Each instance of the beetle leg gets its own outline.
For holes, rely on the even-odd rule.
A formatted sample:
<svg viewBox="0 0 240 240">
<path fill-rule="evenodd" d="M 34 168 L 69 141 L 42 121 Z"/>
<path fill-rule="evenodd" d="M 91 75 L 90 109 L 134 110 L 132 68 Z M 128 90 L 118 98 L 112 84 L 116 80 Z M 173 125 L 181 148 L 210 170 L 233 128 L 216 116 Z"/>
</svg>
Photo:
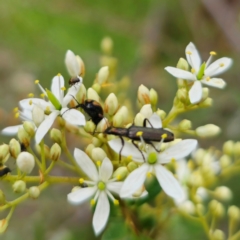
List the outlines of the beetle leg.
<svg viewBox="0 0 240 240">
<path fill-rule="evenodd" d="M 157 149 L 154 144 L 150 141 L 145 141 L 145 142 L 153 147 L 155 151 L 160 152 L 162 150 Z"/>
<path fill-rule="evenodd" d="M 121 153 L 123 149 L 124 145 L 124 141 L 122 137 L 120 136 L 119 136 L 121 140 L 122 146 L 119 152 L 119 162 L 121 162 Z"/>
<path fill-rule="evenodd" d="M 143 122 L 143 126 L 146 127 L 146 126 L 147 121 L 151 127 L 154 128 L 150 121 L 148 120 L 150 119 L 145 118 Z"/>
<path fill-rule="evenodd" d="M 144 162 L 145 162 L 146 159 L 145 158 L 142 152 L 139 148 L 138 145 L 133 141 L 135 140 L 132 140 L 132 144 L 139 150 L 143 158 Z"/>
</svg>

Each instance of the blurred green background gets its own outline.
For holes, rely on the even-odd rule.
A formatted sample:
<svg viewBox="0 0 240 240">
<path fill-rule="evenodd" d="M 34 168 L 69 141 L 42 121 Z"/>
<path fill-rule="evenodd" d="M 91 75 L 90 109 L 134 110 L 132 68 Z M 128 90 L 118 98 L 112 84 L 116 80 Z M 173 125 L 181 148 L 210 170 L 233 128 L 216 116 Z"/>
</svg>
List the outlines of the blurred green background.
<svg viewBox="0 0 240 240">
<path fill-rule="evenodd" d="M 211 88 L 210 95 L 214 100 L 214 106 L 209 109 L 203 109 L 180 117 L 192 119 L 194 128 L 211 122 L 221 127 L 223 132 L 219 137 L 213 139 L 201 141 L 200 145 L 207 148 L 211 143 L 218 147 L 228 139 L 239 140 L 240 130 L 240 114 L 239 79 L 238 75 L 240 59 L 240 25 L 239 16 L 240 2 L 236 0 L 197 0 L 193 1 L 183 0 L 124 0 L 120 1 L 104 0 L 100 1 L 86 0 L 55 0 L 51 1 L 9 0 L 0 2 L 0 92 L 1 96 L 0 105 L 1 128 L 18 122 L 13 118 L 12 109 L 17 106 L 17 102 L 31 92 L 38 92 L 34 84 L 34 79 L 39 79 L 44 85 L 49 87 L 52 77 L 60 72 L 68 80 L 68 75 L 64 65 L 64 58 L 66 51 L 70 49 L 84 60 L 86 68 L 86 74 L 84 80 L 85 85 L 89 87 L 100 67 L 99 60 L 101 55 L 100 42 L 106 35 L 114 40 L 114 56 L 119 60 L 118 78 L 129 76 L 132 82 L 130 92 L 135 105 L 138 86 L 142 84 L 157 89 L 159 96 L 159 107 L 169 112 L 177 88 L 175 79 L 163 69 L 167 66 L 175 66 L 180 57 L 185 57 L 185 47 L 190 41 L 194 42 L 201 54 L 203 60 L 207 59 L 211 50 L 216 51 L 219 57 L 227 56 L 234 59 L 234 66 L 221 77 L 227 81 L 227 87 L 224 91 Z M 17 209 L 8 231 L 0 239 L 52 239 L 94 239 L 91 224 L 91 214 L 87 207 L 76 208 L 68 205 L 65 197 L 71 186 L 64 188 L 55 187 L 43 194 L 39 201 L 28 201 Z M 174 219 L 169 226 L 167 233 L 162 234 L 161 239 L 204 239 L 199 233 L 199 227 L 186 225 L 183 221 Z M 7 143 L 10 138 L 3 138 Z M 183 237 L 179 238 L 179 230 Z M 172 231 L 172 226 L 176 231 Z"/>
</svg>

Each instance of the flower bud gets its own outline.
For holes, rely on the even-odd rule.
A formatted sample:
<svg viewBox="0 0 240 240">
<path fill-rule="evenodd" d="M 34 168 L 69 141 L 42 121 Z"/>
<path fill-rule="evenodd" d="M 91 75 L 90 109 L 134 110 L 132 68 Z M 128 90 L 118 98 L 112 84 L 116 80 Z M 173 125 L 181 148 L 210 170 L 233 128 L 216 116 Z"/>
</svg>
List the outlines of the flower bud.
<svg viewBox="0 0 240 240">
<path fill-rule="evenodd" d="M 221 230 L 217 229 L 216 228 L 212 234 L 212 238 L 210 239 L 215 240 L 225 240 L 226 239 L 225 236 L 224 232 Z"/>
<path fill-rule="evenodd" d="M 180 209 L 188 214 L 192 215 L 195 214 L 195 207 L 192 201 L 188 200 L 179 205 L 179 207 Z"/>
<path fill-rule="evenodd" d="M 94 83 L 92 86 L 93 91 L 94 90 L 99 94 L 101 90 L 101 85 L 98 83 Z"/>
<path fill-rule="evenodd" d="M 133 162 L 128 163 L 127 168 L 129 172 L 131 172 L 138 168 L 138 167 L 137 163 L 132 161 Z"/>
<path fill-rule="evenodd" d="M 9 146 L 7 144 L 3 144 L 1 145 L 0 146 L 0 165 L 4 164 L 8 159 L 10 155 L 9 150 Z"/>
<path fill-rule="evenodd" d="M 201 101 L 204 101 L 208 98 L 209 94 L 209 89 L 207 88 L 202 88 L 202 97 Z"/>
<path fill-rule="evenodd" d="M 45 158 L 49 159 L 50 157 L 50 150 L 48 146 L 44 144 L 44 150 Z M 39 155 L 41 155 L 42 154 L 40 145 L 35 145 L 35 148 Z"/>
<path fill-rule="evenodd" d="M 96 132 L 101 132 L 101 133 L 105 131 L 109 125 L 108 126 L 108 122 L 106 118 L 103 118 L 98 124 L 96 130 Z"/>
<path fill-rule="evenodd" d="M 102 162 L 105 157 L 107 157 L 107 155 L 103 149 L 98 147 L 97 148 L 93 148 L 91 154 L 92 158 L 95 162 L 100 161 Z"/>
<path fill-rule="evenodd" d="M 24 129 L 25 128 L 20 127 L 18 130 L 18 137 L 20 142 L 24 144 L 25 147 L 28 147 L 30 143 L 30 139 L 31 139 L 29 135 Z"/>
<path fill-rule="evenodd" d="M 96 127 L 94 123 L 91 121 L 87 121 L 84 127 L 84 130 L 89 133 L 93 133 Z"/>
<path fill-rule="evenodd" d="M 97 80 L 100 85 L 104 84 L 107 80 L 109 75 L 109 67 L 107 66 L 105 66 L 101 68 L 98 73 Z"/>
<path fill-rule="evenodd" d="M 180 58 L 177 64 L 177 68 L 187 71 L 188 71 L 189 67 L 188 63 L 184 58 Z"/>
<path fill-rule="evenodd" d="M 76 95 L 76 100 L 77 98 L 78 102 L 83 103 L 86 97 L 86 89 L 84 85 L 85 84 L 81 84 L 80 88 Z"/>
<path fill-rule="evenodd" d="M 102 141 L 99 139 L 95 137 L 93 137 L 92 140 L 92 144 L 96 147 L 100 147 L 102 145 Z"/>
<path fill-rule="evenodd" d="M 220 165 L 223 169 L 224 168 L 228 167 L 231 163 L 231 159 L 228 155 L 224 155 L 219 159 L 220 163 Z"/>
<path fill-rule="evenodd" d="M 150 92 L 148 88 L 141 84 L 138 89 L 138 101 L 139 101 L 141 105 L 150 104 Z"/>
<path fill-rule="evenodd" d="M 235 157 L 239 157 L 240 155 L 240 142 L 236 142 L 234 145 L 233 152 L 235 156 Z"/>
<path fill-rule="evenodd" d="M 60 145 L 62 144 L 62 136 L 61 131 L 55 128 L 51 129 L 50 133 L 50 137 L 52 140 Z"/>
<path fill-rule="evenodd" d="M 90 144 L 86 147 L 85 151 L 88 156 L 91 156 L 92 154 L 92 150 L 96 147 L 92 144 Z"/>
<path fill-rule="evenodd" d="M 65 58 L 65 64 L 68 72 L 71 77 L 75 77 L 79 75 L 80 75 L 80 66 L 78 62 L 74 53 L 70 50 L 69 49 L 66 53 Z"/>
<path fill-rule="evenodd" d="M 233 205 L 229 207 L 228 210 L 228 214 L 229 218 L 234 220 L 235 221 L 239 221 L 240 219 L 240 209 L 236 206 Z"/>
<path fill-rule="evenodd" d="M 208 125 L 201 126 L 196 129 L 196 132 L 197 136 L 202 137 L 212 137 L 217 135 L 220 134 L 221 130 L 219 127 L 213 124 L 206 124 Z"/>
<path fill-rule="evenodd" d="M 192 128 L 192 124 L 191 121 L 190 121 L 186 119 L 182 120 L 179 124 L 179 129 L 183 131 L 188 130 Z"/>
<path fill-rule="evenodd" d="M 102 39 L 101 44 L 101 49 L 103 52 L 104 53 L 108 55 L 112 53 L 113 46 L 113 42 L 111 38 L 110 37 L 106 37 Z"/>
<path fill-rule="evenodd" d="M 225 212 L 224 206 L 219 202 L 215 200 L 212 200 L 209 204 L 209 210 L 212 214 L 213 215 L 217 218 L 222 218 L 224 216 Z"/>
<path fill-rule="evenodd" d="M 117 179 L 118 181 L 122 181 L 123 180 L 127 177 L 128 173 L 128 171 L 127 167 L 122 166 L 122 167 L 117 168 L 113 174 L 113 177 Z"/>
<path fill-rule="evenodd" d="M 122 106 L 117 112 L 114 116 L 113 119 L 113 126 L 116 127 L 120 127 L 122 126 L 127 122 L 129 113 L 128 112 L 128 108 L 127 110 L 126 106 Z"/>
<path fill-rule="evenodd" d="M 54 161 L 57 161 L 59 158 L 61 154 L 61 146 L 60 148 L 59 144 L 55 143 L 56 144 L 53 144 L 50 150 L 50 159 Z"/>
<path fill-rule="evenodd" d="M 33 121 L 37 127 L 41 125 L 40 124 L 44 121 L 45 117 L 44 110 L 40 107 L 38 105 L 34 105 L 32 112 L 32 117 Z M 35 125 L 34 127 L 34 133 L 35 131 Z M 25 130 L 28 132 L 26 129 Z"/>
<path fill-rule="evenodd" d="M 7 219 L 4 219 L 0 220 L 0 234 L 4 233 L 6 230 L 8 226 L 9 221 Z"/>
<path fill-rule="evenodd" d="M 213 101 L 211 97 L 210 99 L 209 96 L 207 99 L 199 104 L 199 106 L 203 108 L 204 106 L 204 108 L 209 107 L 211 107 L 213 105 Z"/>
<path fill-rule="evenodd" d="M 140 111 L 140 112 L 143 116 L 145 118 L 150 118 L 151 117 L 153 113 L 152 109 L 151 104 L 146 104 L 144 105 L 143 105 Z"/>
<path fill-rule="evenodd" d="M 231 156 L 233 154 L 234 150 L 234 142 L 230 140 L 228 141 L 226 141 L 223 145 L 223 151 L 226 155 L 230 155 Z"/>
<path fill-rule="evenodd" d="M 39 187 L 35 186 L 31 186 L 33 187 L 30 187 L 28 191 L 29 195 L 29 197 L 33 199 L 37 199 L 38 198 L 40 194 L 40 190 Z"/>
<path fill-rule="evenodd" d="M 19 169 L 23 172 L 27 174 L 31 173 L 31 172 L 33 169 L 35 165 L 35 161 L 33 155 L 27 152 L 21 152 L 18 156 L 16 160 L 16 163 Z"/>
<path fill-rule="evenodd" d="M 205 211 L 205 209 L 204 205 L 203 205 L 199 203 L 199 204 L 196 205 L 196 210 L 199 214 L 204 215 Z"/>
<path fill-rule="evenodd" d="M 115 94 L 113 93 L 111 93 L 107 98 L 105 101 L 104 106 L 104 112 L 108 113 L 111 116 L 115 114 L 118 108 L 118 100 Z"/>
<path fill-rule="evenodd" d="M 195 187 L 199 187 L 202 186 L 203 182 L 203 179 L 201 174 L 197 171 L 194 172 L 193 171 L 188 180 L 190 185 Z"/>
<path fill-rule="evenodd" d="M 221 187 L 217 187 L 214 192 L 214 196 L 219 200 L 222 201 L 227 202 L 231 200 L 232 200 L 233 194 L 232 196 L 232 192 L 228 187 L 224 186 L 219 186 Z"/>
<path fill-rule="evenodd" d="M 162 110 L 158 109 L 156 112 L 159 116 L 161 119 L 162 121 L 166 116 L 166 112 Z"/>
<path fill-rule="evenodd" d="M 183 103 L 187 103 L 188 99 L 188 94 L 186 89 L 185 88 L 181 88 L 177 90 L 177 94 L 176 95 L 179 100 Z"/>
<path fill-rule="evenodd" d="M 84 62 L 80 56 L 78 55 L 76 55 L 76 59 L 80 67 L 79 76 L 83 77 L 85 74 L 85 66 Z"/>
<path fill-rule="evenodd" d="M 156 106 L 158 102 L 158 95 L 156 91 L 152 88 L 151 88 L 149 93 L 150 101 L 150 102 L 152 106 Z"/>
<path fill-rule="evenodd" d="M 6 201 L 5 196 L 2 190 L 0 188 L 0 206 L 5 205 Z"/>
<path fill-rule="evenodd" d="M 197 197 L 200 197 L 202 201 L 203 200 L 206 200 L 207 199 L 209 195 L 207 189 L 203 187 L 198 187 L 197 191 L 196 192 Z"/>
<path fill-rule="evenodd" d="M 139 113 L 135 116 L 134 121 L 134 125 L 139 126 L 143 126 L 143 122 L 145 118 L 141 113 Z"/>
<path fill-rule="evenodd" d="M 32 122 L 28 121 L 26 121 L 23 123 L 23 127 L 26 132 L 27 132 L 30 137 L 33 137 L 35 134 L 35 126 Z"/>
<path fill-rule="evenodd" d="M 18 180 L 15 182 L 14 183 L 12 187 L 14 192 L 17 193 L 24 193 L 26 189 L 26 183 L 22 180 Z"/>
<path fill-rule="evenodd" d="M 18 140 L 17 142 L 17 140 L 13 138 L 13 139 L 10 140 L 9 145 L 9 150 L 12 157 L 16 159 L 19 154 L 21 151 L 21 146 L 19 142 Z"/>
<path fill-rule="evenodd" d="M 89 100 L 90 99 L 94 100 L 98 102 L 100 101 L 100 98 L 97 92 L 92 88 L 88 88 L 87 92 L 87 96 Z"/>
</svg>

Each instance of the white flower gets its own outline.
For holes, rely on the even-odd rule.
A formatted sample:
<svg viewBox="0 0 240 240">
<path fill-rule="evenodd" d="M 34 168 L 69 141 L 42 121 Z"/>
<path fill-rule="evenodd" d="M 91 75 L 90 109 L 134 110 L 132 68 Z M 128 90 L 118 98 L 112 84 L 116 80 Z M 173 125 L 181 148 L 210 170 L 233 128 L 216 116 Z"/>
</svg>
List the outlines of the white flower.
<svg viewBox="0 0 240 240">
<path fill-rule="evenodd" d="M 39 144 L 52 125 L 55 120 L 57 116 L 61 115 L 69 124 L 76 125 L 85 125 L 86 121 L 84 115 L 76 109 L 71 109 L 71 111 L 66 111 L 70 109 L 67 106 L 69 102 L 73 99 L 80 87 L 80 84 L 70 87 L 66 95 L 64 97 L 64 90 L 65 90 L 63 77 L 60 74 L 52 79 L 51 92 L 48 90 L 45 91 L 39 83 L 38 84 L 43 93 L 45 97 L 49 99 L 49 101 L 42 99 L 37 98 L 25 99 L 19 102 L 23 109 L 26 109 L 32 111 L 34 104 L 35 104 L 44 109 L 46 115 L 45 120 L 41 123 L 37 129 L 35 136 L 36 144 Z"/>
<path fill-rule="evenodd" d="M 142 164 L 139 168 L 130 173 L 130 174 L 126 179 L 121 190 L 120 195 L 123 199 L 137 191 L 144 183 L 147 176 L 151 173 L 155 174 L 158 181 L 163 190 L 170 196 L 176 199 L 181 199 L 185 196 L 182 188 L 178 182 L 174 177 L 171 172 L 166 169 L 163 165 L 169 162 L 173 159 L 177 160 L 187 156 L 196 148 L 197 144 L 196 140 L 188 139 L 190 140 L 184 140 L 166 149 L 165 151 L 158 153 L 152 146 L 148 145 L 145 146 L 145 151 L 140 152 L 134 145 L 126 141 L 125 140 L 121 154 L 127 157 L 131 156 L 132 160 L 141 164 Z M 110 146 L 114 151 L 119 153 L 122 147 L 122 143 L 121 139 L 115 139 L 108 142 Z"/>
<path fill-rule="evenodd" d="M 205 62 L 201 64 L 201 59 L 199 54 L 194 44 L 190 42 L 187 46 L 185 51 L 187 60 L 190 66 L 192 67 L 191 72 L 180 69 L 173 67 L 166 67 L 165 70 L 175 77 L 194 82 L 189 92 L 189 97 L 192 104 L 198 103 L 202 97 L 202 83 L 213 87 L 220 88 L 224 88 L 226 84 L 224 80 L 220 78 L 212 77 L 221 74 L 228 69 L 232 64 L 232 59 L 230 58 L 224 57 L 217 60 L 211 64 L 212 56 L 217 54 L 214 52 L 210 52 L 210 56 L 206 63 Z"/>
<path fill-rule="evenodd" d="M 106 225 L 109 217 L 110 209 L 109 198 L 116 204 L 119 202 L 112 196 L 111 192 L 119 194 L 120 190 L 122 186 L 122 182 L 116 182 L 116 179 L 110 179 L 113 173 L 113 166 L 111 162 L 107 157 L 103 160 L 101 165 L 98 171 L 92 160 L 88 157 L 86 153 L 76 148 L 74 152 L 74 156 L 77 163 L 80 167 L 85 173 L 92 181 L 84 181 L 89 187 L 79 189 L 75 191 L 68 194 L 68 201 L 73 204 L 80 204 L 89 199 L 93 197 L 91 202 L 94 203 L 97 201 L 97 203 L 93 218 L 93 227 L 96 235 L 98 235 L 102 232 Z"/>
</svg>

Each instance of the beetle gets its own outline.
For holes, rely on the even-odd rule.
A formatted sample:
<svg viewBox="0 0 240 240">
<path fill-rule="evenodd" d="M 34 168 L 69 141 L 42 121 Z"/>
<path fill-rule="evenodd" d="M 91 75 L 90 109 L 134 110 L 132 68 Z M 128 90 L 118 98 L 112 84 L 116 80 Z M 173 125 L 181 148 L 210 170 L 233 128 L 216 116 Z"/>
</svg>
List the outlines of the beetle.
<svg viewBox="0 0 240 240">
<path fill-rule="evenodd" d="M 6 166 L 2 165 L 1 167 L 0 165 L 0 177 L 2 177 L 10 172 L 11 172 L 10 168 L 9 168 Z"/>
<path fill-rule="evenodd" d="M 72 86 L 82 81 L 81 80 L 80 78 L 76 76 L 77 77 L 73 77 L 69 79 L 69 85 Z"/>
</svg>

